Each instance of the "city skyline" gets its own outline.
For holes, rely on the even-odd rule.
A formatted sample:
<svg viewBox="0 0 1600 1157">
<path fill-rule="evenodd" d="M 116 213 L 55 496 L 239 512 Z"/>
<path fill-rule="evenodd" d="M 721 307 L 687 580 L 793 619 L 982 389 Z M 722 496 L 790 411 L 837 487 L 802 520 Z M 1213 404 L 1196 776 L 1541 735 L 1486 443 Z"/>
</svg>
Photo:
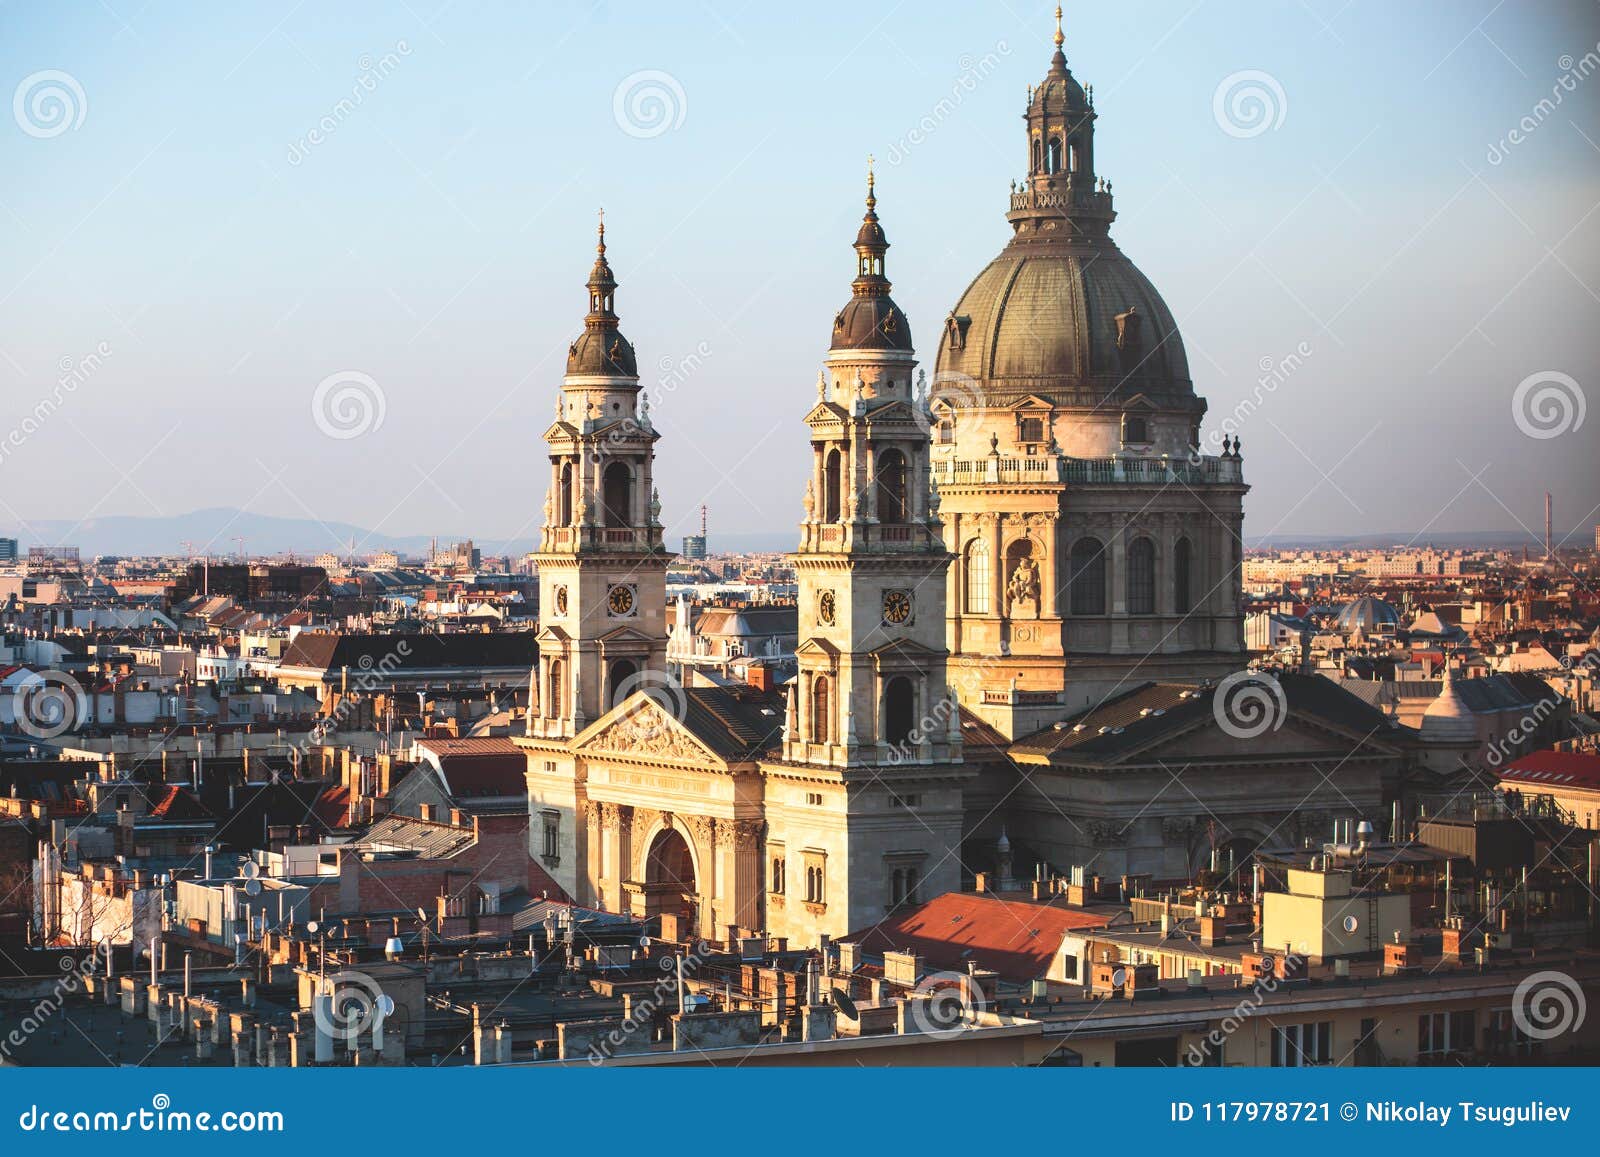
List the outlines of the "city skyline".
<svg viewBox="0 0 1600 1157">
<path fill-rule="evenodd" d="M 516 552 L 533 537 L 540 487 L 491 509 L 474 499 L 517 473 L 533 449 L 581 303 L 593 207 L 609 204 L 621 312 L 671 446 L 658 474 L 669 542 L 691 530 L 703 501 L 731 536 L 793 526 L 803 468 L 787 435 L 826 342 L 814 326 L 836 297 L 867 154 L 876 154 L 899 296 L 928 370 L 940 321 L 1005 228 L 996 173 L 1024 167 L 1003 131 L 1032 79 L 1042 11 L 964 16 L 934 5 L 913 25 L 874 28 L 822 84 L 807 87 L 806 54 L 838 40 L 825 15 L 778 35 L 764 20 L 673 32 L 620 5 L 548 30 L 562 47 L 519 76 L 537 94 L 584 71 L 561 115 L 513 126 L 513 80 L 474 74 L 487 93 L 432 123 L 408 114 L 467 66 L 442 27 L 402 12 L 390 44 L 333 17 L 288 16 L 277 30 L 242 37 L 218 109 L 250 126 L 224 155 L 201 155 L 171 116 L 124 119 L 175 92 L 127 88 L 123 49 L 142 35 L 136 25 L 83 26 L 66 125 L 31 121 L 1 146 L 28 163 L 4 235 L 20 270 L 13 303 L 46 314 L 7 343 L 4 372 L 40 399 L 72 387 L 0 462 L 19 479 L 70 452 L 76 466 L 44 491 L 13 485 L 3 497 L 7 522 L 187 513 L 189 480 L 204 478 L 208 495 L 256 513 L 344 522 L 381 534 L 418 536 L 440 526 Z M 1099 92 L 1101 169 L 1117 184 L 1122 246 L 1163 287 L 1185 337 L 1212 444 L 1225 429 L 1242 436 L 1253 482 L 1245 536 L 1353 534 L 1379 510 L 1398 533 L 1536 529 L 1542 490 L 1556 490 L 1565 522 L 1597 503 L 1590 461 L 1599 423 L 1580 421 L 1593 362 L 1582 331 L 1596 218 L 1579 203 L 1597 101 L 1583 80 L 1515 144 L 1501 137 L 1594 47 L 1592 9 L 1492 11 L 1458 36 L 1413 16 L 1390 28 L 1377 56 L 1408 49 L 1431 66 L 1407 100 L 1453 111 L 1441 132 L 1395 116 L 1349 63 L 1376 11 L 1358 3 L 1331 15 L 1266 13 L 1242 30 L 1201 6 L 1185 15 L 1153 6 L 1148 28 L 1088 9 L 1066 15 L 1067 58 Z M 759 43 L 763 71 L 790 77 L 806 110 L 754 123 L 724 89 L 747 78 L 710 72 L 703 43 L 719 38 Z M 1519 430 L 1513 408 L 1552 388 L 1568 406 L 1559 438 Z M 518 161 L 464 175 L 517 134 L 575 162 L 568 172 Z M 272 63 L 306 69 L 305 119 L 264 94 Z M 21 29 L 0 60 L 39 55 L 65 65 L 61 26 Z M 314 481 L 337 466 L 389 470 L 392 487 L 355 495 Z M 313 409 L 350 385 L 373 403 L 345 429 Z M 850 94 L 857 59 L 890 82 L 865 103 Z M 385 175 L 380 202 L 348 195 L 361 172 Z M 160 29 L 169 49 L 228 28 Z M 235 256 L 237 295 L 203 289 Z M 185 251 L 160 270 L 140 233 Z M 600 71 L 580 64 L 599 43 L 617 47 Z M 443 165 L 407 165 L 415 136 Z M 1472 251 L 1472 281 L 1453 266 L 1469 236 Z M 72 283 L 82 300 L 69 312 L 52 303 Z M 350 84 L 340 53 L 361 40 Z M 839 100 L 847 119 L 811 114 Z"/>
</svg>

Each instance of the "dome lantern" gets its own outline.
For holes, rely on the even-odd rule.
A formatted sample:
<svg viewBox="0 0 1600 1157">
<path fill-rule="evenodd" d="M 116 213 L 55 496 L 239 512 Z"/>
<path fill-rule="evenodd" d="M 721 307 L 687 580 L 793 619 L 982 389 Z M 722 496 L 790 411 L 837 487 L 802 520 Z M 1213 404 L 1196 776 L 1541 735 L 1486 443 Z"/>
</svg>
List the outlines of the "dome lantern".
<svg viewBox="0 0 1600 1157">
<path fill-rule="evenodd" d="M 885 274 L 885 257 L 889 244 L 876 212 L 875 177 L 869 157 L 865 214 L 853 244 L 856 255 L 855 276 L 851 284 L 852 298 L 835 317 L 830 350 L 873 350 L 909 353 L 913 349 L 908 320 L 890 296 L 891 284 Z"/>
<path fill-rule="evenodd" d="M 584 332 L 569 346 L 567 375 L 585 375 L 637 377 L 636 357 L 630 342 L 620 333 L 615 306 L 615 294 L 618 284 L 607 259 L 604 213 L 602 208 L 599 218 L 595 261 L 587 281 L 588 309 L 584 322 Z"/>
</svg>

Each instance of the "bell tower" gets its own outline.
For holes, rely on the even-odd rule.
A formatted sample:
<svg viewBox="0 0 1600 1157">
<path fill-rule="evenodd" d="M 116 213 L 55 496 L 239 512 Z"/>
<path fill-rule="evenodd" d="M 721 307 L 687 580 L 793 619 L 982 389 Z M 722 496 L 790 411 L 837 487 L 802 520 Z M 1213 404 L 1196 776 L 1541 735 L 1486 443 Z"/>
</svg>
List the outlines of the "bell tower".
<svg viewBox="0 0 1600 1157">
<path fill-rule="evenodd" d="M 582 334 L 571 344 L 563 384 L 555 402 L 554 422 L 546 431 L 551 473 L 537 560 L 540 579 L 540 657 L 536 677 L 537 706 L 529 712 L 528 736 L 569 739 L 637 687 L 646 672 L 664 673 L 666 636 L 665 573 L 671 555 L 663 549 L 659 501 L 652 482 L 654 446 L 660 435 L 651 427 L 647 396 L 640 390 L 635 350 L 619 330 L 615 304 L 617 284 L 608 261 L 602 211 L 595 261 L 587 283 L 589 307 Z"/>
<path fill-rule="evenodd" d="M 959 730 L 938 706 L 946 700 L 944 614 L 946 555 L 935 493 L 930 487 L 927 413 L 914 381 L 916 362 L 906 318 L 890 296 L 884 261 L 889 245 L 876 213 L 875 181 L 869 172 L 867 210 L 854 245 L 857 257 L 851 299 L 835 318 L 833 340 L 817 385 L 817 400 L 806 418 L 813 450 L 813 476 L 807 487 L 799 551 L 793 556 L 799 584 L 799 671 L 784 758 L 844 766 L 891 766 L 899 763 L 959 760 Z"/>
<path fill-rule="evenodd" d="M 781 758 L 764 763 L 769 866 L 768 928 L 773 933 L 807 944 L 875 922 L 895 907 L 960 887 L 961 787 L 971 775 L 962 764 L 960 723 L 955 696 L 946 679 L 945 592 L 948 564 L 936 494 L 930 486 L 928 420 L 907 319 L 891 297 L 884 264 L 889 245 L 876 212 L 875 182 L 869 173 L 866 213 L 856 239 L 852 296 L 836 317 L 815 401 L 806 417 L 813 454 L 798 551 L 790 557 L 799 579 L 798 675 L 789 692 Z"/>
</svg>

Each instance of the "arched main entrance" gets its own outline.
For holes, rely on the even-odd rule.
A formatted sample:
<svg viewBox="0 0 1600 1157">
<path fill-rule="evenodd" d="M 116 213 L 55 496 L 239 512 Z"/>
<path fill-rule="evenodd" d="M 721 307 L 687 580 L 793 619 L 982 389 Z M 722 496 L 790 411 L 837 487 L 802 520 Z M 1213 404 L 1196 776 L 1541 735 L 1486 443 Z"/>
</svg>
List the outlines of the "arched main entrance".
<svg viewBox="0 0 1600 1157">
<path fill-rule="evenodd" d="M 684 836 L 674 828 L 659 833 L 652 841 L 646 855 L 644 876 L 646 917 L 667 914 L 678 915 L 692 922 L 697 916 L 696 907 L 697 881 L 692 852 Z"/>
</svg>

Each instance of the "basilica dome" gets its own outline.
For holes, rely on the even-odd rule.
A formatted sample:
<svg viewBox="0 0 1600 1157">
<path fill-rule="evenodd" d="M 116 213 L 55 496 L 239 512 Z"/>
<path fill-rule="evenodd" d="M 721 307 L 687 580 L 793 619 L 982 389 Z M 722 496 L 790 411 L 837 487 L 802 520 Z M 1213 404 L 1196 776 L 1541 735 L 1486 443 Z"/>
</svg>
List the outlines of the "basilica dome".
<svg viewBox="0 0 1600 1157">
<path fill-rule="evenodd" d="M 1110 183 L 1095 176 L 1093 88 L 1084 89 L 1068 70 L 1058 29 L 1055 52 L 1044 80 L 1030 89 L 1027 115 L 1028 177 L 1012 188 L 1008 218 L 1014 233 L 1006 247 L 970 284 L 944 322 L 934 385 L 973 378 L 990 406 L 1009 406 L 1032 393 L 1065 407 L 1096 407 L 1142 397 L 1154 408 L 1198 417 L 1205 405 L 1195 396 L 1183 343 L 1173 315 L 1151 282 L 1121 251 L 1109 235 L 1115 216 Z"/>
</svg>

